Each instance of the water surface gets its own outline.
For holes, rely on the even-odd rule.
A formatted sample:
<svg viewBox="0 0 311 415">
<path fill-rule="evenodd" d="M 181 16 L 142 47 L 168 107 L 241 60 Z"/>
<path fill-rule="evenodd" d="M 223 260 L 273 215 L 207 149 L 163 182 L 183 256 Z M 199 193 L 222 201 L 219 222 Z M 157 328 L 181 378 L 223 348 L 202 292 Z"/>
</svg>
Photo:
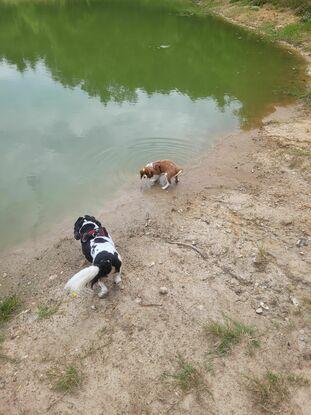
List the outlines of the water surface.
<svg viewBox="0 0 311 415">
<path fill-rule="evenodd" d="M 0 5 L 0 248 L 38 235 L 66 216 L 95 211 L 98 207 L 107 202 L 123 183 L 132 179 L 141 165 L 158 158 L 172 158 L 181 164 L 186 163 L 206 151 L 215 138 L 238 129 L 251 128 L 277 104 L 288 102 L 288 93 L 295 92 L 302 87 L 303 63 L 292 54 L 263 41 L 252 35 L 216 19 L 187 16 L 166 2 L 140 0 L 72 1 Z"/>
</svg>

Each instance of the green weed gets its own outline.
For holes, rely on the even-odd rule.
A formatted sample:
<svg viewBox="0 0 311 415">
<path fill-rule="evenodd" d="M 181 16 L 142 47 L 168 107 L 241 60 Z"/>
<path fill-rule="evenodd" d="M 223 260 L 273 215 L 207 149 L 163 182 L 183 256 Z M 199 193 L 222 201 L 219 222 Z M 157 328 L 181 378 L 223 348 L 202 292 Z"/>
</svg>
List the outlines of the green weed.
<svg viewBox="0 0 311 415">
<path fill-rule="evenodd" d="M 76 389 L 77 387 L 81 385 L 83 379 L 81 374 L 74 365 L 70 365 L 65 368 L 64 372 L 57 369 L 53 369 L 49 371 L 48 375 L 49 379 L 53 381 L 53 389 L 61 392 L 65 392 L 70 393 Z"/>
<path fill-rule="evenodd" d="M 293 386 L 297 387 L 306 386 L 309 384 L 308 380 L 298 375 L 291 374 L 289 375 L 285 375 L 270 371 L 268 371 L 260 378 L 254 376 L 246 377 L 247 382 L 246 384 L 247 388 L 252 395 L 254 404 L 260 408 L 265 413 L 272 414 L 281 413 L 283 405 L 289 402 L 290 393 L 289 386 Z"/>
<path fill-rule="evenodd" d="M 53 307 L 43 306 L 38 306 L 37 314 L 39 320 L 46 319 L 50 317 L 57 312 L 57 308 Z"/>
<path fill-rule="evenodd" d="M 220 355 L 224 355 L 230 352 L 233 348 L 235 346 L 241 342 L 244 337 L 248 337 L 249 339 L 248 349 L 253 351 L 255 347 L 256 348 L 260 347 L 259 341 L 254 338 L 255 333 L 256 329 L 254 327 L 246 325 L 230 319 L 226 319 L 225 323 L 212 322 L 205 326 L 205 330 L 206 334 L 213 336 L 217 341 L 216 345 L 215 352 Z"/>
<path fill-rule="evenodd" d="M 206 386 L 201 372 L 190 363 L 186 362 L 179 354 L 178 356 L 178 369 L 175 373 L 171 374 L 166 372 L 163 374 L 163 378 L 170 379 L 172 380 L 173 384 L 185 392 L 188 392 L 194 389 L 199 390 L 205 388 Z"/>
<path fill-rule="evenodd" d="M 19 305 L 21 303 L 20 302 L 17 296 L 13 295 L 8 297 L 3 298 L 0 302 L 0 323 L 2 323 L 10 319 Z"/>
</svg>

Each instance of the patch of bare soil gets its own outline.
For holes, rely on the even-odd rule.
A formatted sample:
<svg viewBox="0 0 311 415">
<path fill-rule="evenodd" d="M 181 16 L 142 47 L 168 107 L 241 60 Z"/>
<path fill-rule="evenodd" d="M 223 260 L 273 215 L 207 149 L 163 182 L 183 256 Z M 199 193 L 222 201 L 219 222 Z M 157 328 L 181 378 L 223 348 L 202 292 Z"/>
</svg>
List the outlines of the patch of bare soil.
<svg viewBox="0 0 311 415">
<path fill-rule="evenodd" d="M 63 239 L 31 256 L 23 257 L 21 250 L 6 255 L 1 262 L 1 289 L 4 294 L 17 293 L 23 303 L 12 319 L 1 327 L 2 341 L 0 352 L 0 414 L 90 414 L 95 415 L 134 414 L 202 414 L 237 415 L 272 413 L 309 414 L 311 410 L 309 385 L 311 350 L 310 316 L 311 256 L 310 143 L 311 114 L 300 108 L 274 114 L 257 130 L 221 140 L 207 158 L 197 165 L 187 169 L 181 183 L 176 189 L 164 192 L 156 188 L 142 194 L 137 189 L 103 212 L 100 218 L 107 225 L 124 259 L 124 279 L 121 287 L 113 287 L 111 281 L 109 297 L 101 301 L 94 293 L 86 293 L 77 298 L 65 296 L 63 289 L 65 281 L 82 267 L 83 258 L 79 244 L 68 231 Z M 228 331 L 220 323 L 241 322 Z M 160 293 L 160 287 L 167 287 L 167 294 Z"/>
</svg>

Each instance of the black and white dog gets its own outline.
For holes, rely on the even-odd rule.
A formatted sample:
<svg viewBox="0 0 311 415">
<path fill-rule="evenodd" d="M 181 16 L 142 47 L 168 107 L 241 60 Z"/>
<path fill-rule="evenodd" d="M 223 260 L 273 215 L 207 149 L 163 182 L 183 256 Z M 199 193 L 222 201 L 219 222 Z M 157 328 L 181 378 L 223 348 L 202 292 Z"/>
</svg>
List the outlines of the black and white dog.
<svg viewBox="0 0 311 415">
<path fill-rule="evenodd" d="M 118 285 L 121 281 L 121 271 L 122 263 L 121 258 L 116 249 L 114 243 L 105 227 L 102 227 L 101 223 L 92 216 L 86 215 L 77 219 L 74 226 L 74 236 L 76 240 L 81 240 L 82 251 L 87 260 L 93 264 L 82 270 L 73 276 L 65 285 L 65 289 L 77 293 L 89 283 L 91 283 L 91 289 L 97 282 L 101 289 L 98 295 L 101 299 L 109 292 L 106 286 L 100 279 L 106 277 L 112 274 L 114 277 L 114 283 Z"/>
</svg>

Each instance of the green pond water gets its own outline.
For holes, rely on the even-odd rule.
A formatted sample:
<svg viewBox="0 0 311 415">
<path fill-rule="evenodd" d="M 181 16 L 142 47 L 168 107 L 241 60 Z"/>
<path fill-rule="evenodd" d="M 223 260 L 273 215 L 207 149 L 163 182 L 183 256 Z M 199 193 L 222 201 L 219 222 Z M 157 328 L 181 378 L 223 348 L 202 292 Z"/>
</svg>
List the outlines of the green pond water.
<svg viewBox="0 0 311 415">
<path fill-rule="evenodd" d="M 278 104 L 288 103 L 288 95 L 302 88 L 304 65 L 296 56 L 237 28 L 211 17 L 204 18 L 187 15 L 172 2 L 139 0 L 87 1 L 69 1 L 40 3 L 0 4 L 0 248 L 6 247 L 26 239 L 36 238 L 65 217 L 92 212 L 109 201 L 115 192 L 128 181 L 132 181 L 141 165 L 158 158 L 171 158 L 184 165 L 202 155 L 217 137 L 242 129 L 253 127 Z"/>
</svg>

